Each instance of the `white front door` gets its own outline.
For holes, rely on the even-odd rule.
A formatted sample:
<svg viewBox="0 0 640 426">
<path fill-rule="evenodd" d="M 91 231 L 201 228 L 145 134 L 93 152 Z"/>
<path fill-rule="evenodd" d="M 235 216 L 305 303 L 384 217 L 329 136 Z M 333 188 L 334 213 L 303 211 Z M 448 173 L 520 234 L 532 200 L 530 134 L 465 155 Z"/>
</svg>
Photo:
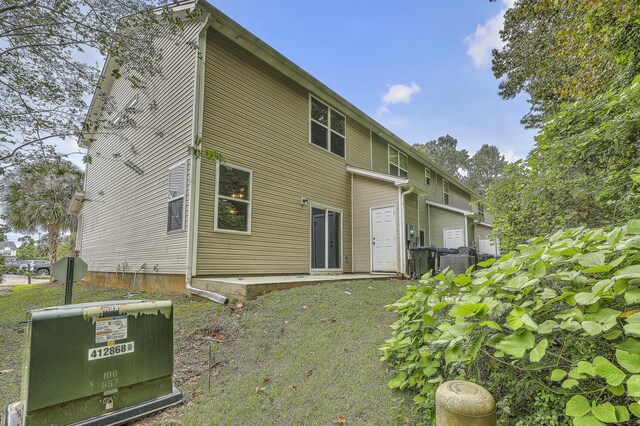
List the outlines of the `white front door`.
<svg viewBox="0 0 640 426">
<path fill-rule="evenodd" d="M 443 231 L 444 248 L 457 248 L 462 247 L 467 245 L 464 242 L 464 235 L 463 228 L 444 228 Z"/>
<path fill-rule="evenodd" d="M 381 272 L 396 272 L 395 262 L 396 258 L 396 230 L 395 207 L 384 207 L 382 208 L 375 208 L 371 210 L 372 242 L 371 240 L 372 263 L 372 271 Z"/>
</svg>

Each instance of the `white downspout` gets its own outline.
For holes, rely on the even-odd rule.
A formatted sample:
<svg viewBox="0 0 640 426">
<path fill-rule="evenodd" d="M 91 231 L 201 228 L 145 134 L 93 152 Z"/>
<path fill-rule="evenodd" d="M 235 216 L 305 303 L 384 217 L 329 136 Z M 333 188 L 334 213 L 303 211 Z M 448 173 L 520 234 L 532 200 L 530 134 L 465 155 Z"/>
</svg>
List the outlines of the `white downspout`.
<svg viewBox="0 0 640 426">
<path fill-rule="evenodd" d="M 467 216 L 465 215 L 463 215 L 464 225 L 465 243 L 465 247 L 468 247 L 469 242 L 468 239 L 468 223 Z"/>
<path fill-rule="evenodd" d="M 404 217 L 405 215 L 404 206 L 405 208 L 405 196 L 413 192 L 414 188 L 412 185 L 410 188 L 404 192 L 401 192 L 399 197 L 400 207 L 400 221 L 399 219 L 400 227 L 400 236 L 401 240 L 400 249 L 400 259 L 401 263 L 400 268 L 400 272 L 404 275 L 406 275 L 406 239 L 404 231 L 405 223 Z M 401 189 L 399 186 L 399 193 Z"/>
<path fill-rule="evenodd" d="M 201 138 L 203 123 L 205 66 L 207 29 L 209 24 L 210 14 L 206 13 L 203 23 L 198 30 L 198 48 L 196 52 L 195 84 L 194 97 L 194 111 L 192 139 L 190 181 L 189 190 L 189 220 L 187 231 L 186 286 L 186 291 L 223 304 L 228 303 L 228 298 L 216 293 L 192 287 L 192 278 L 196 271 L 196 254 L 198 227 L 198 221 L 200 178 L 200 156 L 195 153 L 196 149 L 202 150 L 202 142 Z M 197 140 L 201 140 L 198 147 Z"/>
</svg>

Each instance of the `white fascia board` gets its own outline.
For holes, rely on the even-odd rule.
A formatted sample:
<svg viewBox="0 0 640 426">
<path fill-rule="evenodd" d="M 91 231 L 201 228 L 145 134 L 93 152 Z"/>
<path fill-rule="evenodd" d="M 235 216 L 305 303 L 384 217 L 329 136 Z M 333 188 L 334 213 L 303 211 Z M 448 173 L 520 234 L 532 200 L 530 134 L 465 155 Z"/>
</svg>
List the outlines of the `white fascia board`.
<svg viewBox="0 0 640 426">
<path fill-rule="evenodd" d="M 347 172 L 357 175 L 368 177 L 374 179 L 392 183 L 399 186 L 400 185 L 407 184 L 409 181 L 409 179 L 396 177 L 386 174 L 365 169 L 358 168 L 351 166 L 346 167 Z"/>
<path fill-rule="evenodd" d="M 491 224 L 484 222 L 480 222 L 476 225 L 479 225 L 491 228 L 493 227 L 492 224 Z"/>
<path fill-rule="evenodd" d="M 85 193 L 82 191 L 80 191 L 75 193 L 68 208 L 68 214 L 73 215 L 78 215 L 80 211 L 85 200 Z"/>
<path fill-rule="evenodd" d="M 447 205 L 431 201 L 432 200 L 425 200 L 425 203 L 428 205 L 440 208 L 465 215 L 466 216 L 470 216 L 474 214 L 474 212 L 467 210 L 457 208 Z"/>
</svg>

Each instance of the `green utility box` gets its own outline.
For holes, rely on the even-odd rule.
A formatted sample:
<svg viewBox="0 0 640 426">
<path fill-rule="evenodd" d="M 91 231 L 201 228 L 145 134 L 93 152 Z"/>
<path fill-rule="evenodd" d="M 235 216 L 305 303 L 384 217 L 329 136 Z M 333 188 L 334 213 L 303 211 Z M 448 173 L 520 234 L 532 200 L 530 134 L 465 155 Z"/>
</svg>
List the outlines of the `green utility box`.
<svg viewBox="0 0 640 426">
<path fill-rule="evenodd" d="M 172 386 L 173 362 L 173 307 L 171 301 L 110 301 L 87 304 L 68 305 L 30 311 L 28 315 L 21 401 L 10 405 L 5 416 L 7 425 L 18 424 L 25 426 L 78 424 L 83 425 L 97 424 L 106 425 L 119 424 L 181 402 L 183 394 Z"/>
</svg>

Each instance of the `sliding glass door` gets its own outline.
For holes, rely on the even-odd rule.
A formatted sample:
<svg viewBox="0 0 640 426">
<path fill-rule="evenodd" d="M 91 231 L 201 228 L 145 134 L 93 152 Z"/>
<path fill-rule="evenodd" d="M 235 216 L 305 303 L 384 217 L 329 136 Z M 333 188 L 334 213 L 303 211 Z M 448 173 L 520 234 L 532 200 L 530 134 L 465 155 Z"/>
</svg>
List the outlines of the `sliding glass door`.
<svg viewBox="0 0 640 426">
<path fill-rule="evenodd" d="M 341 211 L 320 207 L 312 207 L 311 216 L 311 270 L 342 270 L 342 265 L 341 261 L 342 255 L 342 213 Z"/>
</svg>

